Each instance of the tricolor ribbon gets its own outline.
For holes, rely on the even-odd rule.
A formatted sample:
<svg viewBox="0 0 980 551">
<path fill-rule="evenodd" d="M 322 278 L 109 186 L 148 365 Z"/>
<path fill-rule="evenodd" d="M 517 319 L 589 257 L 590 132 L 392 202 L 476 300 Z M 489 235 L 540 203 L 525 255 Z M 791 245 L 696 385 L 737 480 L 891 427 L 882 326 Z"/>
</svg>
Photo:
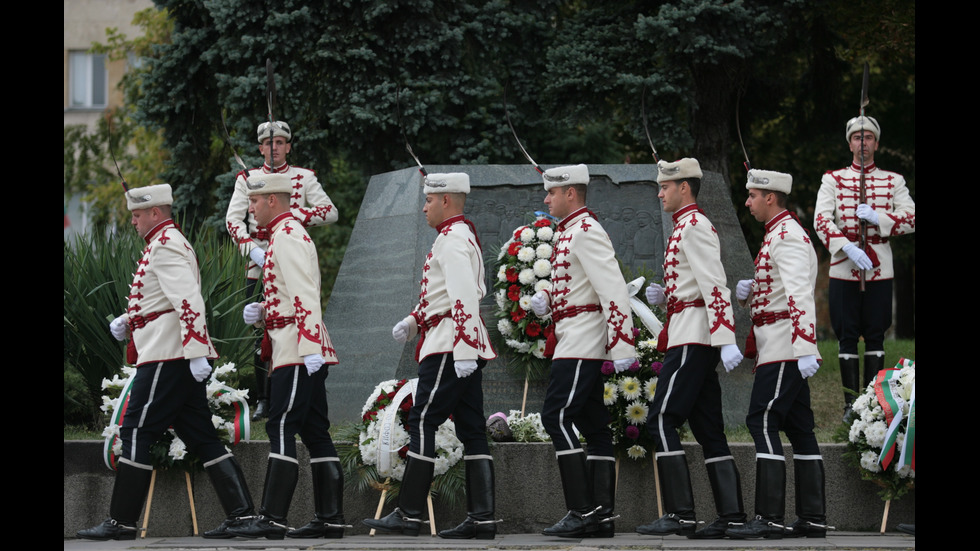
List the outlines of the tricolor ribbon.
<svg viewBox="0 0 980 551">
<path fill-rule="evenodd" d="M 902 359 L 895 368 L 882 370 L 876 376 L 874 386 L 876 398 L 885 415 L 885 420 L 888 427 L 879 457 L 879 462 L 883 470 L 887 469 L 895 457 L 897 437 L 903 424 L 903 409 L 905 402 L 897 393 L 898 377 L 902 368 L 907 367 L 914 367 L 914 361 Z M 910 402 L 909 425 L 906 431 L 906 438 L 900 451 L 900 458 L 896 468 L 912 463 L 914 456 L 914 417 Z M 906 457 L 910 439 L 912 453 Z M 908 428 L 913 429 L 911 435 Z"/>
<path fill-rule="evenodd" d="M 135 372 L 125 384 L 121 393 L 118 399 L 118 405 L 114 411 L 110 422 L 110 426 L 114 426 L 121 427 L 128 405 L 131 390 L 135 380 Z M 104 448 L 103 452 L 105 465 L 111 470 L 116 470 L 116 457 L 113 452 L 113 448 L 116 441 L 119 437 L 118 430 L 115 434 L 107 436 L 104 443 Z"/>
<path fill-rule="evenodd" d="M 242 441 L 246 442 L 250 441 L 250 416 L 248 402 L 243 398 L 234 401 L 230 404 L 233 411 L 233 417 L 231 421 L 233 425 L 232 446 Z M 232 393 L 235 389 L 223 384 L 215 391 L 215 398 L 225 394 Z"/>
</svg>

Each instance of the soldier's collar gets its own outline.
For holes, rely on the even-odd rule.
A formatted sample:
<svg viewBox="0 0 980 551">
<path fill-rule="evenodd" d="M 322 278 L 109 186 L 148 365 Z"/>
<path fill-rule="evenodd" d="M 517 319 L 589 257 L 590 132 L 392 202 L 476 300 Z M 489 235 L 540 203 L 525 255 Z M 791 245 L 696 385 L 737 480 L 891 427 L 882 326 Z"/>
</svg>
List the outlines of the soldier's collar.
<svg viewBox="0 0 980 551">
<path fill-rule="evenodd" d="M 176 226 L 176 224 L 172 218 L 170 218 L 160 223 L 150 230 L 144 237 L 145 241 L 148 245 L 155 236 L 166 228 L 172 226 Z"/>
<path fill-rule="evenodd" d="M 876 163 L 872 162 L 865 166 L 864 172 L 867 173 L 873 172 L 876 168 Z M 852 160 L 851 169 L 856 172 L 861 173 L 861 166 L 857 163 Z"/>
<path fill-rule="evenodd" d="M 691 203 L 677 210 L 672 216 L 672 221 L 676 224 L 679 219 L 687 215 L 693 211 L 703 214 L 704 212 L 696 203 Z"/>
<path fill-rule="evenodd" d="M 569 214 L 558 224 L 556 231 L 561 232 L 565 231 L 569 226 L 584 215 L 588 215 L 594 218 L 596 217 L 585 205 Z"/>
<path fill-rule="evenodd" d="M 286 162 L 273 170 L 268 163 L 264 163 L 262 168 L 263 172 L 268 173 L 282 173 L 287 172 L 290 168 L 289 162 Z"/>
<path fill-rule="evenodd" d="M 447 227 L 451 225 L 465 220 L 464 215 L 460 214 L 448 218 L 438 224 L 435 229 L 441 232 Z"/>
</svg>

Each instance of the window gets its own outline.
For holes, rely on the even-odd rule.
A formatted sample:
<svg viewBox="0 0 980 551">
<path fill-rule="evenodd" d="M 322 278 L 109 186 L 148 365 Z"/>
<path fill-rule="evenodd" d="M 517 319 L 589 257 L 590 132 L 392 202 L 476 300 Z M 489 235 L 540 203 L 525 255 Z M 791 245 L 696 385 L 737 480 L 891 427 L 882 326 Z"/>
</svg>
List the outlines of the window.
<svg viewBox="0 0 980 551">
<path fill-rule="evenodd" d="M 69 108 L 79 109 L 92 108 L 101 108 L 106 107 L 108 83 L 106 67 L 106 56 L 102 54 L 92 54 L 81 51 L 69 52 Z"/>
</svg>

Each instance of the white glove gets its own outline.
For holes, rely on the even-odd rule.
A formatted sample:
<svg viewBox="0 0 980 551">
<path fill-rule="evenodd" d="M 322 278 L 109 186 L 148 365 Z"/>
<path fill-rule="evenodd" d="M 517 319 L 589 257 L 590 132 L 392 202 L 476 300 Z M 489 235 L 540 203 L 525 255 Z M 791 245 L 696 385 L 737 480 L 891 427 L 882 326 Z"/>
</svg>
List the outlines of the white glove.
<svg viewBox="0 0 980 551">
<path fill-rule="evenodd" d="M 311 354 L 309 355 L 303 356 L 304 363 L 308 373 L 311 376 L 318 371 L 325 362 L 325 360 L 321 354 Z"/>
<path fill-rule="evenodd" d="M 726 372 L 730 372 L 743 360 L 743 356 L 736 344 L 728 344 L 721 347 L 721 358 Z"/>
<path fill-rule="evenodd" d="M 477 361 L 473 360 L 456 360 L 454 363 L 455 370 L 458 378 L 464 378 L 472 374 L 477 368 Z"/>
<path fill-rule="evenodd" d="M 119 341 L 125 341 L 128 334 L 128 314 L 123 314 L 110 322 L 109 327 L 110 332 L 114 338 Z"/>
<path fill-rule="evenodd" d="M 539 316 L 545 316 L 550 310 L 550 299 L 548 294 L 544 291 L 538 291 L 531 299 L 531 307 L 535 314 Z"/>
<path fill-rule="evenodd" d="M 636 358 L 626 358 L 622 359 L 614 360 L 613 364 L 614 364 L 615 373 L 621 373 L 629 369 L 633 364 L 637 362 Z"/>
<path fill-rule="evenodd" d="M 408 340 L 409 328 L 408 324 L 404 319 L 397 324 L 393 327 L 392 332 L 393 339 L 400 343 L 404 343 Z"/>
<path fill-rule="evenodd" d="M 865 252 L 854 244 L 852 243 L 847 243 L 842 249 L 853 263 L 860 269 L 865 270 L 869 270 L 873 268 L 873 263 Z"/>
<path fill-rule="evenodd" d="M 806 355 L 808 356 L 803 356 L 798 359 L 798 368 L 801 374 L 804 379 L 811 377 L 817 372 L 819 365 L 815 355 Z"/>
<path fill-rule="evenodd" d="M 856 211 L 857 217 L 871 224 L 877 226 L 879 223 L 879 217 L 876 211 L 870 206 L 866 204 L 859 204 Z"/>
<path fill-rule="evenodd" d="M 736 298 L 739 300 L 746 300 L 751 293 L 752 287 L 754 280 L 750 279 L 745 279 L 738 282 L 736 286 Z"/>
<path fill-rule="evenodd" d="M 651 305 L 662 305 L 665 301 L 665 296 L 663 287 L 659 284 L 655 283 L 652 283 L 646 288 L 645 293 L 647 302 Z"/>
<path fill-rule="evenodd" d="M 243 310 L 243 320 L 248 325 L 252 325 L 263 319 L 263 315 L 264 313 L 262 303 L 257 302 L 246 304 Z"/>
<path fill-rule="evenodd" d="M 260 268 L 264 266 L 265 261 L 266 251 L 259 247 L 254 247 L 250 250 L 249 255 L 252 261 Z"/>
<path fill-rule="evenodd" d="M 205 357 L 199 357 L 190 359 L 190 370 L 192 375 L 197 382 L 201 382 L 207 379 L 211 372 L 211 367 Z"/>
</svg>

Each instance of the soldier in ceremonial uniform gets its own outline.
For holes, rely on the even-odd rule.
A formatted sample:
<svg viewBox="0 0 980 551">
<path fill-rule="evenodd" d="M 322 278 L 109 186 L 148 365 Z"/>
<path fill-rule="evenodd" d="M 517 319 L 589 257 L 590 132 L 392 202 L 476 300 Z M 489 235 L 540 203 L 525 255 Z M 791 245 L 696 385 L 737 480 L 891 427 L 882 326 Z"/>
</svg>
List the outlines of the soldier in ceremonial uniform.
<svg viewBox="0 0 980 551">
<path fill-rule="evenodd" d="M 466 197 L 470 190 L 469 176 L 464 173 L 432 174 L 423 177 L 426 221 L 439 232 L 424 264 L 419 303 L 411 313 L 393 327 L 393 339 L 402 343 L 419 335 L 415 358 L 419 363 L 419 379 L 408 422 L 410 441 L 397 507 L 382 519 L 365 519 L 362 523 L 373 528 L 415 536 L 419 534 L 436 458 L 435 432 L 452 414 L 458 438 L 464 444 L 468 517 L 456 528 L 440 531 L 439 537 L 454 539 L 492 539 L 496 536 L 493 462 L 487 442 L 483 407 L 482 370 L 488 361 L 496 357 L 478 307 L 486 292 L 482 250 L 473 224 L 463 216 Z"/>
<path fill-rule="evenodd" d="M 636 532 L 649 535 L 678 534 L 697 539 L 721 539 L 730 522 L 745 522 L 739 474 L 724 433 L 721 393 L 716 367 L 720 357 L 726 370 L 731 371 L 743 358 L 735 343 L 734 319 L 730 293 L 721 259 L 720 242 L 715 229 L 696 203 L 703 174 L 696 159 L 684 158 L 672 163 L 659 161 L 659 195 L 665 212 L 673 213 L 673 229 L 667 245 L 664 261 L 664 286 L 652 282 L 645 291 L 649 304 L 665 306 L 667 313 L 667 323 L 658 340 L 658 347 L 667 352 L 647 422 L 647 429 L 657 442 L 658 450 L 656 456 L 666 515 L 648 524 L 639 526 Z M 719 518 L 697 533 L 694 502 L 687 461 L 677 431 L 688 420 L 692 431 L 703 448 L 706 466 Z"/>
<path fill-rule="evenodd" d="M 828 172 L 822 177 L 815 210 L 814 226 L 821 241 L 832 254 L 829 287 L 829 302 L 832 325 L 838 339 L 840 368 L 845 394 L 845 410 L 857 397 L 846 389 L 860 394 L 884 365 L 883 335 L 892 323 L 893 280 L 894 276 L 890 238 L 915 232 L 915 206 L 902 175 L 880 169 L 875 165 L 874 158 L 880 136 L 880 127 L 875 119 L 866 116 L 850 119 L 846 125 L 845 136 L 853 157 L 851 166 Z M 865 342 L 864 377 L 859 376 L 858 341 L 862 336 Z M 861 222 L 867 227 L 866 249 L 861 250 L 858 244 Z M 863 159 L 864 165 L 865 205 L 859 199 Z M 860 292 L 859 279 L 862 269 L 865 273 L 865 292 Z"/>
<path fill-rule="evenodd" d="M 247 304 L 242 315 L 247 324 L 264 323 L 265 333 L 262 346 L 262 359 L 272 361 L 270 416 L 266 426 L 270 441 L 270 453 L 260 514 L 244 526 L 230 531 L 237 536 L 281 539 L 285 536 L 299 538 L 341 538 L 344 532 L 343 507 L 343 471 L 329 432 L 328 406 L 325 385 L 329 366 L 339 362 L 323 322 L 320 305 L 320 275 L 316 249 L 299 219 L 291 209 L 294 182 L 287 174 L 251 175 L 248 185 L 249 211 L 259 226 L 269 228 L 270 236 L 263 266 L 263 301 Z M 287 532 L 286 518 L 298 477 L 298 466 L 295 437 L 298 432 L 309 451 L 313 481 L 315 518 L 303 527 Z"/>
<path fill-rule="evenodd" d="M 814 432 L 814 417 L 810 405 L 810 390 L 806 379 L 815 374 L 819 367 L 815 328 L 816 324 L 814 289 L 817 273 L 817 260 L 813 245 L 806 231 L 787 207 L 793 177 L 783 173 L 752 169 L 748 173 L 746 205 L 755 219 L 765 224 L 763 243 L 756 257 L 754 279 L 739 281 L 735 294 L 742 305 L 749 304 L 753 326 L 746 348 L 746 357 L 757 357 L 757 366 L 746 422 L 756 447 L 755 517 L 742 525 L 732 525 L 725 533 L 733 538 L 825 537 L 825 514 L 824 467 Z M 779 430 L 785 431 L 793 447 L 796 490 L 796 520 L 789 528 L 784 525 L 786 465 Z"/>
<path fill-rule="evenodd" d="M 119 436 L 123 444 L 110 506 L 110 518 L 99 525 L 76 533 L 81 538 L 100 540 L 130 540 L 136 537 L 136 524 L 149 488 L 153 467 L 149 449 L 172 426 L 189 451 L 200 456 L 228 518 L 218 528 L 204 534 L 207 539 L 231 537 L 225 530 L 239 522 L 238 517 L 253 514 L 252 501 L 239 465 L 232 454 L 226 451 L 213 426 L 204 383 L 212 370 L 207 360 L 217 357 L 207 329 L 197 258 L 192 248 L 171 217 L 172 191 L 168 183 L 130 190 L 125 194 L 133 225 L 146 244 L 133 279 L 126 313 L 110 322 L 110 331 L 117 340 L 131 339 L 127 351 L 127 361 L 137 366 L 137 370 Z"/>
<path fill-rule="evenodd" d="M 603 401 L 602 363 L 612 360 L 618 373 L 635 363 L 632 315 L 626 285 L 608 235 L 586 206 L 587 188 L 590 178 L 587 166 L 581 164 L 550 169 L 544 172 L 545 201 L 554 217 L 560 219 L 552 260 L 551 289 L 539 291 L 532 299 L 532 308 L 540 317 L 550 312 L 555 325 L 551 375 L 542 413 L 542 423 L 554 442 L 568 514 L 555 525 L 543 531 L 545 535 L 568 537 L 610 537 L 614 536 L 615 465 L 608 411 Z M 583 450 L 572 424 L 582 432 L 588 444 L 588 456 Z"/>
<path fill-rule="evenodd" d="M 337 210 L 321 186 L 312 170 L 288 165 L 286 157 L 291 150 L 291 129 L 285 121 L 276 121 L 275 123 L 263 122 L 257 128 L 258 149 L 265 159 L 264 167 L 248 170 L 248 177 L 252 178 L 271 173 L 284 174 L 290 179 L 289 206 L 294 216 L 304 228 L 335 223 L 338 218 Z M 245 171 L 236 176 L 235 187 L 226 212 L 226 228 L 239 247 L 241 254 L 250 258 L 247 275 L 246 293 L 249 298 L 255 295 L 268 244 L 270 229 L 260 225 L 250 213 L 247 195 Z M 253 420 L 268 416 L 269 376 L 265 366 L 256 355 L 255 362 L 257 404 L 253 416 Z"/>
</svg>

